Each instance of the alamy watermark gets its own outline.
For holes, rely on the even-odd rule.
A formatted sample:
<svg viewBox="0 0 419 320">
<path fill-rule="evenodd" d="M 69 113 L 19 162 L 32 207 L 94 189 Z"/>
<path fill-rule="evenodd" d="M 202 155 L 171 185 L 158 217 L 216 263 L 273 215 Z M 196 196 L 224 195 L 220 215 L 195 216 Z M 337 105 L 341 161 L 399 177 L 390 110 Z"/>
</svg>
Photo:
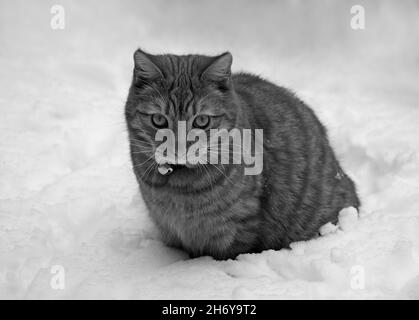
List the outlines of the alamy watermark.
<svg viewBox="0 0 419 320">
<path fill-rule="evenodd" d="M 363 6 L 361 5 L 355 5 L 351 7 L 350 12 L 352 15 L 350 23 L 351 28 L 354 30 L 364 30 L 365 28 L 365 10 Z"/>
<path fill-rule="evenodd" d="M 160 165 L 172 164 L 181 165 L 214 164 L 245 164 L 244 175 L 257 175 L 261 173 L 263 168 L 263 129 L 240 129 L 234 128 L 230 130 L 224 129 L 210 129 L 208 135 L 205 130 L 199 129 L 193 129 L 187 132 L 186 125 L 186 121 L 178 121 L 177 135 L 170 129 L 159 129 L 156 133 L 155 140 L 162 143 L 155 149 L 155 160 Z"/>
<path fill-rule="evenodd" d="M 61 5 L 53 5 L 50 10 L 50 12 L 52 15 L 50 22 L 51 29 L 56 30 L 63 30 L 65 27 L 65 11 L 63 6 Z"/>
</svg>

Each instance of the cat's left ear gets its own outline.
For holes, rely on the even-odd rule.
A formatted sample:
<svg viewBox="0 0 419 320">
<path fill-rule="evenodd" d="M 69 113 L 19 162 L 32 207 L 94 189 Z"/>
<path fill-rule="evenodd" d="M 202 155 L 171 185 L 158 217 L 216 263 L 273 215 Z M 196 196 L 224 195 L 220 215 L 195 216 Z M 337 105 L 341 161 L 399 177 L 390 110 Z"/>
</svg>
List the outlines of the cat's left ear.
<svg viewBox="0 0 419 320">
<path fill-rule="evenodd" d="M 146 80 L 153 80 L 163 76 L 161 71 L 159 67 L 154 63 L 152 55 L 145 52 L 139 49 L 134 53 L 134 59 L 135 65 L 134 70 L 137 77 L 138 78 Z"/>
<path fill-rule="evenodd" d="M 233 58 L 230 52 L 226 52 L 214 58 L 210 65 L 208 66 L 202 74 L 201 78 L 205 80 L 209 80 L 218 82 L 220 81 L 224 82 L 229 81 L 231 74 L 231 67 Z"/>
</svg>

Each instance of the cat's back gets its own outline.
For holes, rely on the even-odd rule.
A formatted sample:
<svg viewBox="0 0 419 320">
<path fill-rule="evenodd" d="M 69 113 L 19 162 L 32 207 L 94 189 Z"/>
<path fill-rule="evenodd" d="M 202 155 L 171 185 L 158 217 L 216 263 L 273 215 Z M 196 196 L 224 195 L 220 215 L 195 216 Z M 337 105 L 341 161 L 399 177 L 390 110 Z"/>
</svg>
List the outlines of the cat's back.
<svg viewBox="0 0 419 320">
<path fill-rule="evenodd" d="M 305 140 L 304 132 L 310 136 L 314 135 L 326 138 L 326 131 L 324 127 L 318 119 L 313 110 L 309 107 L 290 90 L 275 84 L 258 76 L 246 73 L 233 74 L 233 82 L 235 90 L 238 96 L 244 112 L 249 115 L 250 125 L 254 128 L 263 128 L 265 137 L 278 137 L 278 134 L 292 135 L 294 140 Z M 271 141 L 276 144 L 277 139 Z M 299 141 L 295 141 L 298 146 Z"/>
<path fill-rule="evenodd" d="M 234 87 L 236 92 L 241 96 L 248 97 L 253 96 L 255 102 L 259 104 L 262 101 L 273 103 L 277 103 L 289 99 L 294 99 L 295 97 L 293 93 L 289 90 L 283 87 L 281 87 L 271 82 L 256 75 L 251 74 L 247 73 L 237 73 L 232 76 Z"/>
<path fill-rule="evenodd" d="M 312 109 L 288 89 L 278 86 L 257 76 L 246 74 L 238 74 L 233 76 L 235 89 L 238 96 L 251 125 L 255 128 L 263 128 L 264 144 L 264 175 L 265 180 L 262 201 L 262 215 L 267 219 L 266 228 L 270 230 L 263 239 L 264 247 L 280 247 L 287 246 L 290 242 L 309 239 L 316 235 L 321 225 L 329 221 L 336 222 L 338 211 L 347 206 L 359 207 L 359 201 L 352 181 L 341 168 L 329 143 L 326 130 Z"/>
<path fill-rule="evenodd" d="M 280 120 L 281 115 L 288 118 L 287 115 L 293 113 L 298 109 L 304 114 L 308 116 L 313 115 L 311 109 L 304 104 L 293 92 L 286 88 L 277 85 L 269 81 L 258 76 L 247 73 L 238 73 L 233 75 L 233 82 L 235 90 L 239 97 L 243 106 L 255 117 L 255 121 L 265 125 L 273 124 Z"/>
</svg>

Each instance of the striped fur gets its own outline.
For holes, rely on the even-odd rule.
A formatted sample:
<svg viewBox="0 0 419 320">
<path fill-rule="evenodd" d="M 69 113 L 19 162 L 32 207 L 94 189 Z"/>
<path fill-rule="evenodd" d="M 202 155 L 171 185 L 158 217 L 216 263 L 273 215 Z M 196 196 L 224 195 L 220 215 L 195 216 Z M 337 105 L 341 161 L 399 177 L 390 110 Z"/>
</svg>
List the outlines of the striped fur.
<svg viewBox="0 0 419 320">
<path fill-rule="evenodd" d="M 227 53 L 217 57 L 199 56 L 151 55 L 139 50 L 135 54 L 135 65 L 133 79 L 126 105 L 126 118 L 130 140 L 132 162 L 142 195 L 152 217 L 167 244 L 184 249 L 193 257 L 210 255 L 217 259 L 235 258 L 238 254 L 286 247 L 293 241 L 307 240 L 317 236 L 320 226 L 330 221 L 336 223 L 338 213 L 343 207 L 352 206 L 358 208 L 360 204 L 353 183 L 340 166 L 329 144 L 326 131 L 311 109 L 289 91 L 260 78 L 249 74 L 230 74 L 231 56 Z M 243 175 L 243 165 L 208 165 L 191 168 L 178 168 L 169 176 L 161 176 L 152 157 L 156 146 L 154 139 L 156 129 L 151 126 L 149 113 L 157 111 L 165 113 L 172 121 L 169 126 L 176 132 L 177 120 L 190 120 L 195 115 L 203 112 L 224 113 L 213 122 L 212 128 L 247 128 L 264 130 L 264 166 L 261 174 L 254 176 Z"/>
</svg>

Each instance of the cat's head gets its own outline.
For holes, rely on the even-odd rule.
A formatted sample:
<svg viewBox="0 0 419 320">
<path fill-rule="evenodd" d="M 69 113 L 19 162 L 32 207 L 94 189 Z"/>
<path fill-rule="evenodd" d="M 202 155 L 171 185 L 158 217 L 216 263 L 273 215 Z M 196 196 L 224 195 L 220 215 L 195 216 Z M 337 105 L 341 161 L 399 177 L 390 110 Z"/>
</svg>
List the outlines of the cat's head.
<svg viewBox="0 0 419 320">
<path fill-rule="evenodd" d="M 209 132 L 210 129 L 225 129 L 229 130 L 236 127 L 239 114 L 237 107 L 231 75 L 232 55 L 228 52 L 217 56 L 187 55 L 182 56 L 172 55 L 152 55 L 139 49 L 134 54 L 134 69 L 133 78 L 126 106 L 126 115 L 132 149 L 138 148 L 139 153 L 147 151 L 153 152 L 160 143 L 155 141 L 156 133 L 159 129 L 170 129 L 177 135 L 179 121 L 185 121 L 187 133 L 193 129 L 201 129 Z"/>
</svg>

